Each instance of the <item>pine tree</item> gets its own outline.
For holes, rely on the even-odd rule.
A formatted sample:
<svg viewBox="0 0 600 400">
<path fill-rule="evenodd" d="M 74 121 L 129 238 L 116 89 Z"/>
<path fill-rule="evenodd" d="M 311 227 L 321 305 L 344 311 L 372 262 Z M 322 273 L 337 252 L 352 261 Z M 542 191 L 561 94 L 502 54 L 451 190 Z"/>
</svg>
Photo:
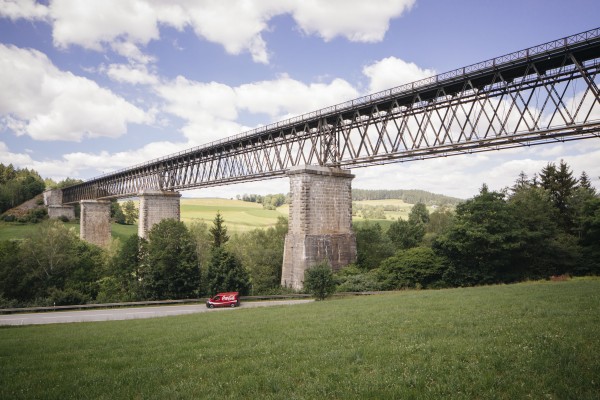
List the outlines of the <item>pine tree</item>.
<svg viewBox="0 0 600 400">
<path fill-rule="evenodd" d="M 548 191 L 553 203 L 560 213 L 561 222 L 562 228 L 568 231 L 573 226 L 573 217 L 569 207 L 570 199 L 574 192 L 577 186 L 577 181 L 573 176 L 568 165 L 562 159 L 557 169 L 553 163 L 549 163 L 540 173 L 540 180 L 541 187 Z"/>
<path fill-rule="evenodd" d="M 227 234 L 227 228 L 224 224 L 224 220 L 219 211 L 213 221 L 213 227 L 210 228 L 210 232 L 212 236 L 213 240 L 213 247 L 218 248 L 222 246 L 229 240 L 229 236 Z"/>
</svg>

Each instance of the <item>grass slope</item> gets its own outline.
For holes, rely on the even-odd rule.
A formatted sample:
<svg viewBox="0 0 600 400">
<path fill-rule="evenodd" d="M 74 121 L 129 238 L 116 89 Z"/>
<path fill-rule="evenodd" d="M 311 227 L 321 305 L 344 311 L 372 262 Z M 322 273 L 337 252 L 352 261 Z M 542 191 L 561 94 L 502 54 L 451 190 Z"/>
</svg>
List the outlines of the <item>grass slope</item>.
<svg viewBox="0 0 600 400">
<path fill-rule="evenodd" d="M 227 199 L 205 198 L 181 198 L 181 220 L 188 224 L 195 222 L 203 222 L 211 226 L 217 212 L 221 212 L 230 233 L 246 232 L 254 229 L 271 227 L 275 225 L 279 216 L 287 217 L 289 212 L 289 206 L 285 205 L 275 210 L 265 210 L 260 204 Z M 379 222 L 385 229 L 397 218 L 407 219 L 409 211 L 412 206 L 399 200 L 391 200 L 372 200 L 356 202 L 359 204 L 375 206 L 382 205 L 390 205 L 402 207 L 400 211 L 386 212 L 386 220 L 369 219 L 370 222 Z M 26 237 L 36 228 L 36 224 L 7 223 L 0 221 L 0 240 L 22 239 Z M 137 225 L 121 225 L 112 223 L 112 237 L 123 239 L 137 232 Z M 353 220 L 360 224 L 368 221 L 356 215 Z M 79 233 L 79 224 L 69 223 Z"/>
<path fill-rule="evenodd" d="M 570 399 L 598 399 L 600 395 L 600 279 L 576 279 L 564 282 L 550 282 L 432 291 L 408 291 L 376 296 L 350 298 L 268 309 L 245 309 L 145 320 L 2 328 L 0 332 L 0 398 L 14 399 L 37 398 L 169 399 L 173 398 L 256 399 L 406 399 L 410 398 L 501 399 L 531 398 Z"/>
<path fill-rule="evenodd" d="M 37 229 L 38 225 L 36 224 L 30 224 L 12 223 L 0 222 L 0 240 L 7 240 L 24 239 L 33 233 L 33 231 Z M 113 223 L 111 226 L 111 233 L 113 238 L 118 238 L 122 240 L 133 234 L 137 234 L 137 225 L 122 225 Z M 69 222 L 65 224 L 79 235 L 80 225 L 79 223 Z"/>
<path fill-rule="evenodd" d="M 207 198 L 189 199 L 183 198 L 181 201 L 181 220 L 188 224 L 194 222 L 206 222 L 210 227 L 218 211 L 220 212 L 224 219 L 229 232 L 244 232 L 258 228 L 267 228 L 275 225 L 279 216 L 287 216 L 287 209 L 275 210 L 266 210 L 260 204 L 247 202 L 236 200 Z"/>
</svg>

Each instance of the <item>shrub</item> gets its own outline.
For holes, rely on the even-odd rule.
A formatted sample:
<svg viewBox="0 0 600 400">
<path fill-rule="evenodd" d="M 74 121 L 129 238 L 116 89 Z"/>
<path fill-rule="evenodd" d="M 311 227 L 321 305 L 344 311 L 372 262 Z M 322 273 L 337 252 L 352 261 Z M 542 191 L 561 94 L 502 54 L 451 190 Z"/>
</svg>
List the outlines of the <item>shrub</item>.
<svg viewBox="0 0 600 400">
<path fill-rule="evenodd" d="M 16 221 L 16 217 L 14 215 L 8 214 L 4 214 L 6 215 L 2 215 L 1 219 L 6 222 L 12 222 Z"/>
<path fill-rule="evenodd" d="M 304 282 L 304 289 L 318 300 L 323 300 L 331 295 L 335 292 L 336 285 L 332 270 L 326 262 L 322 263 L 311 267 L 305 271 Z"/>
<path fill-rule="evenodd" d="M 62 305 L 75 305 L 86 304 L 90 299 L 88 296 L 75 289 L 68 288 L 64 290 L 61 290 L 56 288 L 52 288 L 49 292 L 49 298 L 52 303 L 57 306 Z"/>
</svg>

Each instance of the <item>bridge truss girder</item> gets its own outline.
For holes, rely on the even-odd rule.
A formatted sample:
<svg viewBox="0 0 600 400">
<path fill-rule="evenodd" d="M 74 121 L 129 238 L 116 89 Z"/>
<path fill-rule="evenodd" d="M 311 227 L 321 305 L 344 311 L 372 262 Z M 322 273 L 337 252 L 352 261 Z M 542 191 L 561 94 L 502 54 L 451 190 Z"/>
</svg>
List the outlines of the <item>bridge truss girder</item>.
<svg viewBox="0 0 600 400">
<path fill-rule="evenodd" d="M 358 167 L 431 158 L 578 139 L 600 137 L 600 96 L 598 88 L 600 77 L 600 29 L 591 31 L 485 62 L 478 68 L 467 67 L 441 75 L 318 111 L 242 135 L 153 161 L 64 189 L 63 202 L 68 203 L 86 199 L 124 197 L 133 196 L 145 189 L 182 190 L 283 176 L 289 168 L 300 165 L 345 166 Z"/>
</svg>

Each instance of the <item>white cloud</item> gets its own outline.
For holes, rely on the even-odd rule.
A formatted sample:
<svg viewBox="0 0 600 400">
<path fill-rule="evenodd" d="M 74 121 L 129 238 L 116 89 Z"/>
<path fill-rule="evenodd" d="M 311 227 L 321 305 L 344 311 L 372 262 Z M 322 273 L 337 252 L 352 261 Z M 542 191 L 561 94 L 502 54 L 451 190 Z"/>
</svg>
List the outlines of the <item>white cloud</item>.
<svg viewBox="0 0 600 400">
<path fill-rule="evenodd" d="M 149 71 L 145 64 L 111 64 L 106 67 L 101 68 L 101 71 L 105 72 L 109 78 L 115 81 L 137 85 L 139 84 L 144 85 L 153 85 L 158 83 L 159 81 L 158 77 Z"/>
<path fill-rule="evenodd" d="M 75 171 L 83 169 L 94 169 L 105 173 L 112 172 L 146 162 L 163 156 L 181 151 L 189 148 L 189 143 L 176 143 L 164 141 L 160 142 L 152 142 L 138 149 L 112 153 L 105 151 L 101 151 L 96 153 L 86 152 L 76 152 L 63 155 L 63 160 Z"/>
<path fill-rule="evenodd" d="M 270 30 L 269 21 L 276 16 L 288 14 L 292 16 L 301 31 L 309 35 L 317 35 L 327 41 L 339 36 L 358 42 L 376 42 L 382 40 L 389 27 L 390 20 L 399 17 L 413 6 L 416 0 L 389 0 L 375 4 L 361 0 L 309 0 L 303 1 L 281 0 L 230 0 L 226 1 L 204 0 L 181 0 L 169 2 L 158 0 L 106 0 L 90 3 L 78 0 L 51 0 L 49 7 L 37 4 L 32 0 L 14 1 L 0 0 L 0 15 L 13 19 L 47 19 L 53 24 L 53 39 L 56 46 L 63 48 L 74 45 L 101 52 L 107 45 L 119 54 L 131 60 L 144 63 L 151 62 L 152 58 L 144 54 L 140 48 L 159 38 L 161 25 L 170 26 L 180 30 L 191 27 L 197 36 L 223 46 L 228 53 L 236 55 L 247 51 L 255 62 L 268 63 L 269 53 L 262 33 Z"/>
<path fill-rule="evenodd" d="M 308 84 L 292 79 L 287 76 L 283 76 L 275 80 L 257 82 L 238 86 L 235 90 L 239 107 L 253 113 L 261 113 L 269 115 L 273 118 L 278 117 L 298 115 L 356 98 L 359 94 L 349 83 L 341 79 L 335 79 L 328 84 L 324 83 L 314 83 Z"/>
<path fill-rule="evenodd" d="M 97 171 L 91 176 L 95 176 L 140 164 L 163 156 L 185 150 L 190 147 L 189 143 L 176 143 L 163 141 L 150 143 L 138 149 L 111 153 L 106 151 L 92 152 L 79 152 L 67 153 L 56 159 L 36 160 L 29 154 L 21 153 L 13 153 L 4 142 L 0 142 L 0 158 L 4 164 L 12 164 L 20 168 L 31 168 L 36 170 L 45 178 L 51 178 L 57 180 L 61 180 L 67 177 L 87 179 L 92 177 L 86 175 L 91 171 Z"/>
<path fill-rule="evenodd" d="M 373 3 L 368 1 L 360 0 L 304 0 L 293 3 L 293 17 L 305 34 L 317 34 L 327 41 L 331 40 L 337 36 L 342 36 L 351 41 L 360 42 L 377 42 L 382 40 L 389 26 L 390 20 L 400 16 L 414 5 L 415 0 L 393 0 Z"/>
<path fill-rule="evenodd" d="M 169 83 L 161 85 L 156 88 L 158 94 L 167 101 L 166 111 L 190 121 L 202 118 L 204 114 L 208 114 L 220 119 L 233 120 L 237 118 L 237 111 L 234 91 L 230 86 L 216 82 L 204 83 L 189 80 L 179 75 L 175 80 Z"/>
<path fill-rule="evenodd" d="M 378 61 L 363 68 L 363 74 L 367 76 L 370 80 L 369 88 L 369 92 L 372 93 L 392 88 L 393 87 L 412 82 L 432 76 L 436 74 L 435 70 L 427 69 L 423 69 L 416 65 L 394 57 L 389 57 Z"/>
<path fill-rule="evenodd" d="M 24 19 L 35 20 L 43 20 L 47 19 L 49 13 L 48 9 L 45 5 L 39 4 L 34 0 L 0 0 L 0 17 L 6 17 L 12 20 Z"/>
<path fill-rule="evenodd" d="M 274 1 L 258 1 L 237 0 L 233 1 L 206 1 L 187 3 L 183 6 L 189 16 L 188 22 L 198 36 L 222 45 L 229 54 L 239 54 L 245 51 L 249 52 L 255 62 L 268 63 L 269 58 L 265 42 L 261 35 L 262 32 L 268 29 L 267 21 L 275 15 L 286 12 L 284 5 L 287 1 L 280 2 Z"/>
<path fill-rule="evenodd" d="M 156 10 L 147 2 L 142 0 L 106 0 L 94 2 L 92 7 L 88 2 L 77 0 L 53 0 L 50 5 L 51 13 L 53 20 L 53 39 L 56 46 L 65 48 L 73 44 L 98 51 L 102 50 L 105 43 L 114 44 L 114 50 L 125 56 L 132 56 L 137 60 L 141 54 L 136 48 L 138 44 L 145 45 L 151 40 L 159 38 Z"/>
<path fill-rule="evenodd" d="M 308 84 L 283 76 L 274 80 L 256 82 L 235 87 L 215 82 L 204 83 L 190 80 L 180 76 L 173 81 L 164 83 L 156 87 L 157 94 L 166 102 L 163 111 L 184 119 L 186 124 L 182 130 L 187 139 L 198 145 L 244 132 L 251 129 L 238 121 L 241 112 L 253 114 L 267 114 L 271 120 L 266 122 L 275 122 L 285 118 L 312 111 L 356 97 L 359 93 L 347 82 L 338 78 L 328 83 L 314 83 Z"/>
<path fill-rule="evenodd" d="M 0 96 L 0 117 L 6 125 L 20 135 L 26 134 L 37 140 L 60 140 L 79 141 L 84 137 L 117 137 L 127 132 L 127 124 L 150 122 L 149 117 L 140 109 L 108 90 L 100 87 L 93 81 L 60 70 L 42 53 L 36 50 L 22 49 L 12 46 L 0 45 L 0 93 L 10 93 L 10 96 Z"/>
</svg>

